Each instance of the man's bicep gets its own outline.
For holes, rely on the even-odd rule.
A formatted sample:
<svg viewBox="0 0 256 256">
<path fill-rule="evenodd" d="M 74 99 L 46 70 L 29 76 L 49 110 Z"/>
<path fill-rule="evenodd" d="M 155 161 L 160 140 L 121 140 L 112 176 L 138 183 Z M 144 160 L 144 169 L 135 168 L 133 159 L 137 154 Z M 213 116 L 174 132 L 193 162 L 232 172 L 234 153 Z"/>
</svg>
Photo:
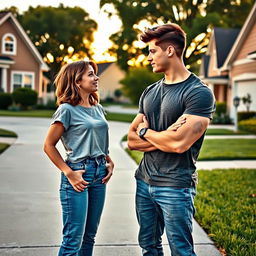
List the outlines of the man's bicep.
<svg viewBox="0 0 256 256">
<path fill-rule="evenodd" d="M 210 121 L 210 119 L 209 118 L 195 115 L 186 114 L 186 123 L 185 123 L 175 132 L 176 140 L 179 141 L 184 144 L 192 144 L 196 141 L 203 135 L 207 128 Z"/>
</svg>

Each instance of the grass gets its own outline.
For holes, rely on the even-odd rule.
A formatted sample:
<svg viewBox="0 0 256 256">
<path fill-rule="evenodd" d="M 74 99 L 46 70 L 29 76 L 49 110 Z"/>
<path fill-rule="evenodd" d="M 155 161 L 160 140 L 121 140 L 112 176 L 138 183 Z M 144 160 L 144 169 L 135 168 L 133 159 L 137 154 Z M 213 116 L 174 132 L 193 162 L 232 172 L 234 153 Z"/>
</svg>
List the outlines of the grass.
<svg viewBox="0 0 256 256">
<path fill-rule="evenodd" d="M 17 134 L 11 131 L 3 129 L 0 128 L 0 137 L 17 137 Z"/>
<path fill-rule="evenodd" d="M 10 145 L 9 144 L 1 143 L 0 144 L 0 154 L 6 150 Z"/>
<path fill-rule="evenodd" d="M 228 129 L 224 129 L 210 128 L 211 129 L 207 129 L 206 135 L 242 135 L 249 134 L 248 132 L 242 131 L 235 132 L 232 130 Z"/>
<path fill-rule="evenodd" d="M 255 227 L 256 201 L 256 169 L 230 169 L 226 170 L 199 171 L 199 183 L 197 187 L 197 195 L 195 200 L 195 204 L 197 212 L 195 217 L 196 219 L 214 241 L 216 245 L 229 255 L 232 256 L 252 256 L 256 255 L 256 231 Z"/>
<path fill-rule="evenodd" d="M 226 140 L 220 139 L 206 139 L 203 144 L 198 160 L 231 160 L 238 159 L 242 160 L 251 159 L 256 159 L 256 139 L 224 139 Z M 128 154 L 139 163 L 143 156 L 143 152 L 137 151 L 131 151 L 127 149 Z"/>
<path fill-rule="evenodd" d="M 210 139 L 208 140 L 206 139 L 203 144 L 198 160 L 221 160 L 244 159 L 256 159 L 256 139 L 224 139 L 226 140 L 220 139 Z"/>
<path fill-rule="evenodd" d="M 54 110 L 32 110 L 20 111 L 16 111 L 0 110 L 0 116 L 8 116 L 25 117 L 52 117 L 52 115 L 54 112 Z"/>
</svg>

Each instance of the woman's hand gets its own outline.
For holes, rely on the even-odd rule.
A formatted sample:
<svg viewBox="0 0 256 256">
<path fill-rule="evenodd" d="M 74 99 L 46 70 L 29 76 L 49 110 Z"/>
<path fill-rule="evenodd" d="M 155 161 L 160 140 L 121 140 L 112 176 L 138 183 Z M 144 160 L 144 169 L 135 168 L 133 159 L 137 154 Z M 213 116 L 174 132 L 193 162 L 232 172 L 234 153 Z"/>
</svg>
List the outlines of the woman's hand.
<svg viewBox="0 0 256 256">
<path fill-rule="evenodd" d="M 84 190 L 87 186 L 89 183 L 83 179 L 82 174 L 86 171 L 84 170 L 79 170 L 73 171 L 73 170 L 71 171 L 65 174 L 65 175 L 68 179 L 70 183 L 74 189 L 75 191 L 80 192 L 84 191 Z"/>
<path fill-rule="evenodd" d="M 185 123 L 186 123 L 186 116 L 184 115 L 182 115 L 177 121 L 167 128 L 167 130 L 176 131 Z"/>
<path fill-rule="evenodd" d="M 105 184 L 107 184 L 113 174 L 114 164 L 114 163 L 108 155 L 106 158 L 107 162 L 106 164 L 107 172 L 107 176 L 102 179 L 102 183 Z"/>
</svg>

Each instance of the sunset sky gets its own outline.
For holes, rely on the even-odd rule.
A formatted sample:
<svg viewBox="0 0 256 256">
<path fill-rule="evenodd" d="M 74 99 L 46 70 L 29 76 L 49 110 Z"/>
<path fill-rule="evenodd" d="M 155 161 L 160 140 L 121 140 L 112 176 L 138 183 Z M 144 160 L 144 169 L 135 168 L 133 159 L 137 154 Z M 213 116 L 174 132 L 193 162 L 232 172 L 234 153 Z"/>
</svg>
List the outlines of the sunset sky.
<svg viewBox="0 0 256 256">
<path fill-rule="evenodd" d="M 12 6 L 16 6 L 20 12 L 26 11 L 30 5 L 31 6 L 35 7 L 39 5 L 44 6 L 49 6 L 58 7 L 61 2 L 66 6 L 75 7 L 73 6 L 78 6 L 84 9 L 89 13 L 91 18 L 95 20 L 98 24 L 98 30 L 95 34 L 95 41 L 93 45 L 95 53 L 94 57 L 97 61 L 108 60 L 110 61 L 114 59 L 108 58 L 103 56 L 104 51 L 105 51 L 111 46 L 111 42 L 108 39 L 109 36 L 119 30 L 120 26 L 121 26 L 121 22 L 117 16 L 115 16 L 108 18 L 106 13 L 102 9 L 100 12 L 99 4 L 100 0 L 84 0 L 80 1 L 72 0 L 74 1 L 68 0 L 64 0 L 60 1 L 56 0 L 35 0 L 31 1 L 23 0 L 24 1 L 18 0 L 10 0 L 6 1 L 0 1 L 0 8 L 1 10 Z M 112 8 L 109 4 L 106 8 Z"/>
</svg>

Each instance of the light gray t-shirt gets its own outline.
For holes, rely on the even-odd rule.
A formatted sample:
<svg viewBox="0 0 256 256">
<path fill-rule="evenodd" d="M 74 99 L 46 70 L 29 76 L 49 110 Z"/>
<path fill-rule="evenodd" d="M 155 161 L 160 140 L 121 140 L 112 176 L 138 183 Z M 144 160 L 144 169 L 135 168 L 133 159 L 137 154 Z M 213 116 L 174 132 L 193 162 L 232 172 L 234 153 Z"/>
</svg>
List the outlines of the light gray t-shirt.
<svg viewBox="0 0 256 256">
<path fill-rule="evenodd" d="M 65 104 L 61 104 L 53 115 L 52 124 L 56 122 L 60 122 L 64 125 L 65 130 L 61 138 L 63 144 L 66 151 L 66 160 L 75 163 L 79 162 L 83 160 L 87 157 L 97 157 L 103 155 L 103 156 L 108 154 L 109 143 L 108 128 L 108 124 L 105 118 L 105 113 L 102 106 L 100 104 L 90 107 L 84 107 L 79 105 L 73 106 L 67 103 L 63 103 Z"/>
</svg>

